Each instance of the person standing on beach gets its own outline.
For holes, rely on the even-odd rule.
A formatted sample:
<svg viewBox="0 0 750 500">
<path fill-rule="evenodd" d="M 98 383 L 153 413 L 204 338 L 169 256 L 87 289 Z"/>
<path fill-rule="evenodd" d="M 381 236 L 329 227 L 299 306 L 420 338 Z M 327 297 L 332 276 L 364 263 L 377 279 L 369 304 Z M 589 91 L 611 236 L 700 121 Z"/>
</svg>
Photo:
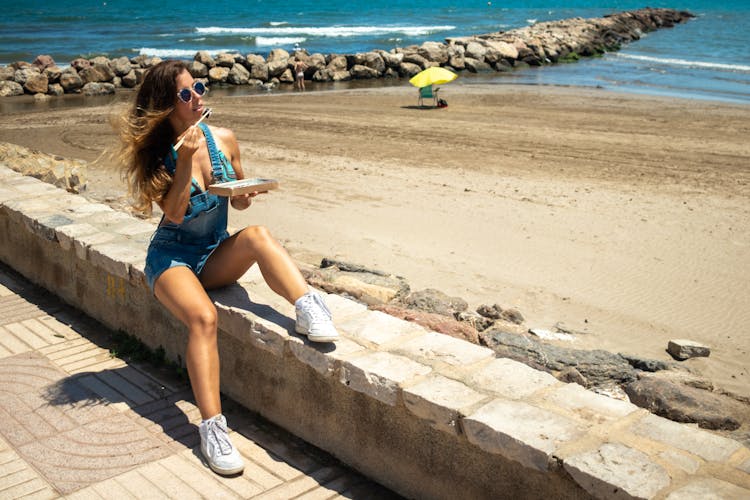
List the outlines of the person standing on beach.
<svg viewBox="0 0 750 500">
<path fill-rule="evenodd" d="M 307 336 L 310 341 L 329 342 L 339 339 L 329 311 L 319 293 L 310 289 L 286 250 L 261 226 L 248 227 L 230 236 L 227 231 L 228 204 L 239 210 L 249 208 L 257 192 L 238 195 L 228 198 L 210 194 L 206 187 L 212 183 L 244 178 L 238 143 L 232 130 L 196 123 L 204 113 L 203 97 L 207 89 L 202 82 L 194 80 L 182 61 L 164 61 L 149 69 L 137 93 L 135 102 L 124 116 L 119 130 L 122 142 L 120 158 L 135 208 L 150 214 L 153 201 L 163 210 L 163 216 L 149 244 L 145 268 L 148 283 L 155 296 L 188 330 L 186 361 L 192 389 L 203 420 L 199 427 L 202 453 L 211 469 L 222 475 L 238 474 L 244 469 L 244 463 L 229 439 L 226 420 L 221 412 L 220 391 L 220 366 L 217 342 L 217 311 L 206 291 L 234 283 L 256 262 L 268 286 L 294 305 L 296 310 L 296 331 Z"/>
<path fill-rule="evenodd" d="M 304 73 L 307 68 L 307 64 L 300 60 L 297 60 L 294 66 L 295 78 L 295 88 L 301 91 L 305 91 L 305 73 Z"/>
</svg>

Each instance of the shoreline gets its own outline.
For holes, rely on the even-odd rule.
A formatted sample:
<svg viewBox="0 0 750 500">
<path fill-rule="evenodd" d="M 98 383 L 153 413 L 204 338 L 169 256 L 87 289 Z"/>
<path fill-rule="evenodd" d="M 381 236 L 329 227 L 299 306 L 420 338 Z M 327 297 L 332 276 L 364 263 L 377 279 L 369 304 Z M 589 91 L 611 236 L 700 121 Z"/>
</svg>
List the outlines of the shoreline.
<svg viewBox="0 0 750 500">
<path fill-rule="evenodd" d="M 582 333 L 571 347 L 627 352 L 669 362 L 667 339 L 687 337 L 712 346 L 711 357 L 681 363 L 721 388 L 748 398 L 750 378 L 747 362 L 750 343 L 740 333 L 750 319 L 744 305 L 750 302 L 750 146 L 742 139 L 748 135 L 747 106 L 563 87 L 446 85 L 447 110 L 417 109 L 414 89 L 399 86 L 378 89 L 234 96 L 209 95 L 213 125 L 230 127 L 237 133 L 247 174 L 280 178 L 283 186 L 244 212 L 231 212 L 230 225 L 266 224 L 299 261 L 318 264 L 326 256 L 405 276 L 413 289 L 435 288 L 468 301 L 471 307 L 494 303 L 517 308 L 526 318 L 525 326 L 549 328 L 559 321 Z M 113 106 L 88 107 L 87 113 L 72 113 L 66 108 L 0 115 L 0 141 L 91 162 L 87 196 L 108 203 L 123 203 L 123 187 L 99 155 L 113 144 L 114 136 L 106 124 Z"/>
</svg>

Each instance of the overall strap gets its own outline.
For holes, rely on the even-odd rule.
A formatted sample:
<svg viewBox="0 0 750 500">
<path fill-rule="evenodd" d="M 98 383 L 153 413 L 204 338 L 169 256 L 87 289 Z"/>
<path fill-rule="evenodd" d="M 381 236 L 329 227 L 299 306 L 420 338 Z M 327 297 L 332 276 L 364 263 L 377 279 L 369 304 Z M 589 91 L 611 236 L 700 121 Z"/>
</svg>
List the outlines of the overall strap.
<svg viewBox="0 0 750 500">
<path fill-rule="evenodd" d="M 218 180 L 223 178 L 223 169 L 218 147 L 217 146 L 208 126 L 203 123 L 198 124 L 198 125 L 204 133 L 211 161 L 213 177 Z"/>
</svg>

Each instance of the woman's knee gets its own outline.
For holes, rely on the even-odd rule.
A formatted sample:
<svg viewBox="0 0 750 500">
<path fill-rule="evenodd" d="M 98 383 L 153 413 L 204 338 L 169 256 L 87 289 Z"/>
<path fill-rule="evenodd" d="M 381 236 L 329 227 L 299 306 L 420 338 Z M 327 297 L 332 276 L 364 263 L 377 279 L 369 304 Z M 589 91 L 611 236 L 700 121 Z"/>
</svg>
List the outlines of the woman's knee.
<svg viewBox="0 0 750 500">
<path fill-rule="evenodd" d="M 251 226 L 246 228 L 242 232 L 242 236 L 247 245 L 253 248 L 260 248 L 269 244 L 275 244 L 276 242 L 268 229 L 264 226 Z"/>
<path fill-rule="evenodd" d="M 218 318 L 216 307 L 212 304 L 208 304 L 198 309 L 190 312 L 188 319 L 188 326 L 191 332 L 199 332 L 203 335 L 215 335 L 217 330 Z"/>
</svg>

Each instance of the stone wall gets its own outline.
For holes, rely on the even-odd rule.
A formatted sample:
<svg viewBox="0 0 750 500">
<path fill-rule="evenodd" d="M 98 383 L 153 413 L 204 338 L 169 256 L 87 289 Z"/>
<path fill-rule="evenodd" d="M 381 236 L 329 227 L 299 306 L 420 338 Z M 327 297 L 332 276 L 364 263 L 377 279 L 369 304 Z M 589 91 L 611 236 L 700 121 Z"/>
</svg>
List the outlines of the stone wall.
<svg viewBox="0 0 750 500">
<path fill-rule="evenodd" d="M 218 309 L 223 393 L 403 495 L 418 498 L 703 498 L 710 493 L 724 499 L 750 497 L 750 450 L 738 443 L 707 431 L 663 419 L 633 405 L 596 394 L 509 359 L 498 358 L 489 349 L 430 331 L 333 294 L 326 296 L 343 339 L 335 345 L 312 345 L 293 332 L 293 308 L 266 287 L 258 270 L 251 270 L 235 285 L 210 293 Z M 0 260 L 111 328 L 133 334 L 153 348 L 163 346 L 169 358 L 182 363 L 186 332 L 151 295 L 144 282 L 145 250 L 153 225 L 18 173 L 0 164 Z"/>
</svg>

